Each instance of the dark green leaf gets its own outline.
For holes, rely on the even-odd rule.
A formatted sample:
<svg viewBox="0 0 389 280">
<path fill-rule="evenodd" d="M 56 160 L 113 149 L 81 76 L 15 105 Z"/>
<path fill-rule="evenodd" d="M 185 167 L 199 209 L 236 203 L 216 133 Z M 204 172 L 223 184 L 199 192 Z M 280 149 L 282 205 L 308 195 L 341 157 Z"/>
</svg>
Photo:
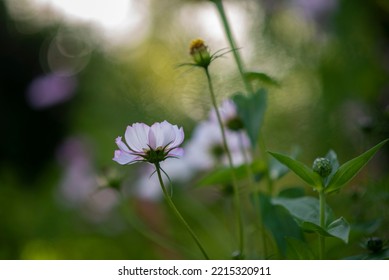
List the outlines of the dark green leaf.
<svg viewBox="0 0 389 280">
<path fill-rule="evenodd" d="M 321 235 L 329 237 L 334 237 L 339 239 L 347 243 L 350 227 L 346 220 L 342 217 L 338 219 L 333 221 L 333 215 L 331 210 L 327 205 L 326 210 L 326 227 L 324 228 L 320 226 L 320 216 L 319 203 L 318 199 L 311 197 L 303 197 L 299 198 L 273 198 L 271 202 L 275 205 L 279 205 L 285 208 L 291 215 L 296 221 L 303 230 L 309 232 L 316 232 Z"/>
<path fill-rule="evenodd" d="M 272 199 L 272 203 L 275 205 L 279 205 L 283 207 L 300 223 L 306 223 L 306 227 L 307 231 L 309 227 L 311 230 L 313 226 L 311 224 L 319 226 L 320 224 L 319 201 L 317 198 L 311 197 L 290 198 L 277 197 Z M 326 225 L 332 220 L 333 215 L 331 210 L 327 205 L 326 210 Z"/>
<path fill-rule="evenodd" d="M 303 197 L 305 193 L 305 191 L 303 187 L 291 187 L 283 189 L 279 192 L 278 197 L 290 198 L 294 198 Z"/>
<path fill-rule="evenodd" d="M 260 212 L 261 218 L 266 229 L 270 231 L 281 253 L 285 256 L 287 248 L 287 243 L 285 237 L 292 237 L 298 240 L 303 240 L 303 236 L 301 231 L 296 223 L 293 219 L 282 207 L 271 204 L 271 197 L 263 193 L 259 193 L 257 197 L 259 199 L 257 207 Z M 253 203 L 255 203 L 255 197 L 253 197 Z"/>
<path fill-rule="evenodd" d="M 272 156 L 285 165 L 297 175 L 307 183 L 315 188 L 319 187 L 322 184 L 320 176 L 316 173 L 313 170 L 302 163 L 288 156 L 282 154 L 271 152 L 269 152 Z"/>
<path fill-rule="evenodd" d="M 315 256 L 306 242 L 302 241 L 302 240 L 291 237 L 286 237 L 287 247 L 287 253 L 286 255 L 288 260 L 312 260 L 316 259 Z"/>
<path fill-rule="evenodd" d="M 268 75 L 262 72 L 246 72 L 245 75 L 246 79 L 247 79 L 250 81 L 257 81 L 264 85 L 265 86 L 280 86 L 280 83 L 276 80 Z"/>
<path fill-rule="evenodd" d="M 251 143 L 252 147 L 255 147 L 257 141 L 264 117 L 266 108 L 267 93 L 265 89 L 261 89 L 251 95 L 247 96 L 241 94 L 237 94 L 233 96 L 233 100 L 237 107 L 238 114 L 242 120 Z"/>
<path fill-rule="evenodd" d="M 360 170 L 364 167 L 375 154 L 389 139 L 386 139 L 364 153 L 340 166 L 336 173 L 333 176 L 331 180 L 328 184 L 328 186 L 325 190 L 326 193 L 330 193 L 336 191 L 342 187 L 346 184 L 357 175 Z"/>
<path fill-rule="evenodd" d="M 273 181 L 277 180 L 281 178 L 289 172 L 289 168 L 285 165 L 283 164 L 279 161 L 274 158 L 271 158 L 269 162 L 269 164 L 270 176 Z M 297 147 L 294 147 L 291 152 L 290 155 L 291 158 L 295 159 L 299 153 L 300 151 L 301 150 Z"/>
</svg>

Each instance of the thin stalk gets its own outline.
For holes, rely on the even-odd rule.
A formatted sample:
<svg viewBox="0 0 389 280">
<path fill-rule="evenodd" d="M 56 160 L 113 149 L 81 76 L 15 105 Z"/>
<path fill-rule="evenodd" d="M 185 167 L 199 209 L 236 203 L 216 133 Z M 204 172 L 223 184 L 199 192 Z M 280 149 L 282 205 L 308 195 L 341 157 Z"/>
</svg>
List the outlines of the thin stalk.
<svg viewBox="0 0 389 280">
<path fill-rule="evenodd" d="M 245 75 L 245 72 L 242 60 L 238 51 L 236 45 L 230 26 L 226 15 L 222 1 L 223 0 L 212 0 L 215 4 L 221 19 L 225 32 L 228 41 L 232 50 L 233 55 L 240 74 L 246 90 L 249 93 L 253 93 L 253 90 L 251 85 Z"/>
<path fill-rule="evenodd" d="M 265 164 L 265 176 L 267 181 L 268 189 L 268 194 L 272 196 L 273 194 L 273 180 L 271 176 L 270 171 L 269 154 L 268 156 L 266 145 L 262 134 L 261 136 L 260 134 L 258 142 L 259 148 Z"/>
<path fill-rule="evenodd" d="M 181 222 L 186 228 L 192 237 L 204 256 L 205 259 L 209 260 L 208 254 L 207 254 L 198 237 L 197 236 L 183 217 L 180 213 L 178 209 L 176 207 L 168 193 L 163 182 L 161 171 L 159 163 L 155 163 L 156 170 L 161 187 L 166 200 L 168 203 L 170 207 Z"/>
<path fill-rule="evenodd" d="M 222 136 L 223 145 L 227 155 L 229 165 L 231 169 L 232 173 L 232 178 L 233 182 L 232 182 L 234 193 L 234 201 L 236 209 L 236 213 L 238 226 L 239 244 L 239 250 L 240 256 L 243 256 L 244 248 L 244 234 L 243 229 L 242 212 L 240 202 L 240 198 L 239 189 L 237 185 L 237 181 L 233 163 L 232 157 L 227 143 L 224 126 L 221 119 L 220 112 L 219 112 L 213 88 L 211 77 L 209 73 L 208 68 L 204 68 L 205 70 L 210 92 L 212 104 L 215 110 Z"/>
<path fill-rule="evenodd" d="M 325 218 L 326 220 L 325 213 L 326 203 L 324 190 L 320 190 L 319 194 L 320 212 L 320 226 L 323 228 L 325 228 Z M 325 257 L 325 236 L 321 235 L 319 235 L 319 257 L 322 261 Z"/>
</svg>

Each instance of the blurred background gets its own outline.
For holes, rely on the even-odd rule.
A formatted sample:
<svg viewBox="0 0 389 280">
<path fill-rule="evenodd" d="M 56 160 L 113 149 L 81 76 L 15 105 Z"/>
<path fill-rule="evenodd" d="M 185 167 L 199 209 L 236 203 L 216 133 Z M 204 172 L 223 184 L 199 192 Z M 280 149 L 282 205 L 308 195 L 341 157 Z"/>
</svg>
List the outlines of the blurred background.
<svg viewBox="0 0 389 280">
<path fill-rule="evenodd" d="M 126 126 L 135 122 L 153 123 L 165 120 L 183 127 L 188 140 L 197 123 L 207 117 L 210 105 L 205 78 L 197 69 L 177 67 L 181 63 L 190 62 L 188 48 L 191 40 L 201 36 L 213 52 L 229 46 L 213 2 L 197 0 L 77 0 L 0 0 L 0 259 L 158 259 L 199 257 L 194 246 L 186 243 L 187 235 L 156 196 L 142 189 L 141 179 L 150 175 L 140 166 L 120 166 L 112 161 L 116 137 L 124 134 Z M 294 146 L 303 147 L 300 159 L 308 165 L 318 156 L 324 156 L 329 149 L 335 149 L 342 164 L 389 136 L 389 2 L 384 0 L 242 0 L 225 0 L 225 8 L 247 69 L 266 73 L 280 82 L 280 88 L 270 88 L 267 112 L 262 132 L 269 150 L 287 152 Z M 386 145 L 340 195 L 328 198 L 337 216 L 344 216 L 354 226 L 350 244 L 329 243 L 329 257 L 338 258 L 363 252 L 359 244 L 365 238 L 373 236 L 389 239 L 389 215 L 389 145 Z M 178 183 L 174 196 L 178 206 L 195 226 L 200 235 L 214 250 L 217 258 L 229 257 L 224 243 L 212 245 L 211 232 L 228 244 L 231 237 L 219 217 L 228 209 L 220 202 L 218 189 L 196 189 L 189 184 L 183 192 Z M 211 68 L 219 101 L 243 89 L 232 55 L 228 54 L 213 63 Z M 277 188 L 301 184 L 295 176 L 289 175 L 276 184 Z M 129 200 L 125 208 L 119 203 L 123 189 Z"/>
</svg>

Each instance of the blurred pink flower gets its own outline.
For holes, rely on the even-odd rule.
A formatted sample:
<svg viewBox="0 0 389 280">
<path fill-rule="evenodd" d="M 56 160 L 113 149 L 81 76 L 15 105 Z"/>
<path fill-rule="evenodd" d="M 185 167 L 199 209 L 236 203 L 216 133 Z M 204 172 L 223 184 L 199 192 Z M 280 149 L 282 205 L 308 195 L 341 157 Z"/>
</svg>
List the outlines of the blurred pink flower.
<svg viewBox="0 0 389 280">
<path fill-rule="evenodd" d="M 65 206 L 78 209 L 87 219 L 94 222 L 98 222 L 102 221 L 110 216 L 119 199 L 117 192 L 111 188 L 103 188 L 99 182 L 99 175 L 93 164 L 93 156 L 84 139 L 77 137 L 72 137 L 65 140 L 58 149 L 57 155 L 57 159 L 62 168 L 62 175 L 59 182 L 58 197 L 58 201 Z"/>
<path fill-rule="evenodd" d="M 77 83 L 75 78 L 71 76 L 67 76 L 51 73 L 46 75 L 35 78 L 31 83 L 27 91 L 27 98 L 30 106 L 36 109 L 40 109 L 56 105 L 57 104 L 62 103 L 70 99 L 74 94 L 76 87 Z"/>
<path fill-rule="evenodd" d="M 141 123 L 137 123 L 127 127 L 124 137 L 125 137 L 126 143 L 123 142 L 121 137 L 116 138 L 116 143 L 120 149 L 115 151 L 113 160 L 123 165 L 130 164 L 141 161 L 148 162 L 153 164 L 158 163 L 168 158 L 175 158 L 183 155 L 183 149 L 179 147 L 184 139 L 184 134 L 183 127 L 179 128 L 175 125 L 173 125 L 166 121 L 159 123 L 154 123 L 150 128 L 148 125 Z"/>
</svg>

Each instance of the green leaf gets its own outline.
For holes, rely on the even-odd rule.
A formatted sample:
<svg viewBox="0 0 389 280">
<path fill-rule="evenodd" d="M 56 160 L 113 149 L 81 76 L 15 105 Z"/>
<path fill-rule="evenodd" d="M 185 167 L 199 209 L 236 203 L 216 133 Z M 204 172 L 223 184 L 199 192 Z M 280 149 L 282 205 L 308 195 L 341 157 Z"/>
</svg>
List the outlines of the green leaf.
<svg viewBox="0 0 389 280">
<path fill-rule="evenodd" d="M 320 226 L 320 217 L 319 200 L 315 198 L 311 197 L 302 197 L 300 198 L 273 198 L 271 202 L 275 205 L 279 205 L 285 208 L 296 221 L 301 228 L 305 231 L 310 232 L 316 232 L 322 236 L 333 237 L 337 238 L 347 243 L 350 230 L 350 227 L 346 220 L 342 217 L 338 219 L 333 221 L 333 215 L 331 210 L 327 205 L 326 210 L 326 227 L 324 228 Z"/>
<path fill-rule="evenodd" d="M 270 231 L 281 253 L 285 256 L 287 248 L 287 242 L 285 237 L 292 237 L 298 240 L 303 240 L 303 236 L 301 231 L 299 227 L 292 217 L 281 207 L 276 205 L 273 205 L 271 201 L 271 197 L 263 193 L 257 193 L 259 201 L 257 206 L 261 216 L 261 218 L 266 229 Z M 255 197 L 251 200 L 255 203 Z"/>
<path fill-rule="evenodd" d="M 265 173 L 265 165 L 263 161 L 258 161 L 251 162 L 249 167 L 247 164 L 243 164 L 234 168 L 234 171 L 229 167 L 222 167 L 214 170 L 208 173 L 198 181 L 196 185 L 200 187 L 205 186 L 224 185 L 231 184 L 232 180 L 232 172 L 235 172 L 236 180 L 242 180 L 247 178 L 249 173 L 248 172 L 248 168 L 251 168 L 251 170 L 254 174 Z"/>
<path fill-rule="evenodd" d="M 303 197 L 305 193 L 305 189 L 302 187 L 290 187 L 282 189 L 279 193 L 278 196 L 278 197 L 293 198 Z"/>
<path fill-rule="evenodd" d="M 346 243 L 348 243 L 348 239 L 350 231 L 350 226 L 348 222 L 342 217 L 340 217 L 340 218 L 334 221 L 330 224 L 327 227 L 327 231 L 331 236 L 336 237 L 342 240 Z"/>
<path fill-rule="evenodd" d="M 276 80 L 268 75 L 262 72 L 246 72 L 245 75 L 246 79 L 250 81 L 259 81 L 261 84 L 266 85 L 279 87 L 280 85 L 280 83 Z"/>
<path fill-rule="evenodd" d="M 269 160 L 269 164 L 270 176 L 273 181 L 277 180 L 281 178 L 289 172 L 289 168 L 285 165 L 283 164 L 279 161 L 274 158 L 272 158 Z M 294 147 L 291 152 L 290 154 L 291 158 L 295 159 L 300 152 L 300 150 L 298 147 Z"/>
<path fill-rule="evenodd" d="M 277 197 L 272 199 L 272 203 L 275 205 L 279 205 L 283 207 L 296 219 L 299 224 L 303 223 L 307 223 L 307 229 L 313 226 L 309 225 L 312 224 L 319 226 L 320 224 L 319 201 L 318 199 L 313 197 L 305 196 L 306 197 L 292 198 Z M 326 224 L 330 222 L 333 216 L 331 209 L 327 205 L 326 210 Z"/>
<path fill-rule="evenodd" d="M 287 254 L 286 252 L 287 259 L 292 260 L 312 260 L 316 259 L 308 244 L 302 240 L 291 237 L 285 237 L 287 244 Z"/>
<path fill-rule="evenodd" d="M 256 92 L 248 96 L 237 94 L 232 97 L 233 102 L 236 104 L 237 108 L 238 114 L 242 120 L 251 143 L 252 147 L 255 147 L 257 141 L 264 117 L 267 104 L 267 93 L 265 89 L 261 89 Z"/>
<path fill-rule="evenodd" d="M 282 154 L 271 152 L 269 152 L 272 156 L 285 165 L 297 175 L 307 183 L 315 188 L 316 188 L 322 185 L 321 179 L 319 175 L 313 171 L 313 170 L 302 163 L 288 156 Z"/>
<path fill-rule="evenodd" d="M 341 188 L 357 175 L 360 170 L 364 167 L 375 154 L 389 139 L 386 139 L 364 153 L 357 157 L 343 164 L 337 171 L 333 176 L 328 184 L 327 188 L 325 190 L 326 193 L 330 193 L 338 190 Z"/>
</svg>

